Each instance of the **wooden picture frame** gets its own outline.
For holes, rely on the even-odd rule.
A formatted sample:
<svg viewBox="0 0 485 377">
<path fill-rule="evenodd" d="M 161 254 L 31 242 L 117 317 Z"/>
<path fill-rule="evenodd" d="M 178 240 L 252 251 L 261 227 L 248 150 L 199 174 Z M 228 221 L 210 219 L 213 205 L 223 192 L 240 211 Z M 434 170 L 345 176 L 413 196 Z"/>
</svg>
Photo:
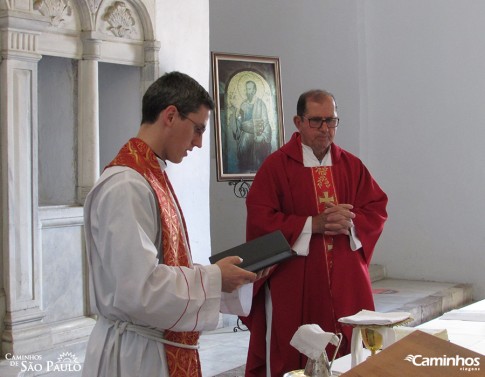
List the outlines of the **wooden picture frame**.
<svg viewBox="0 0 485 377">
<path fill-rule="evenodd" d="M 216 108 L 214 112 L 216 144 L 217 176 L 218 181 L 252 180 L 266 157 L 283 145 L 284 135 L 281 82 L 279 58 L 275 57 L 253 56 L 212 52 L 212 73 L 213 91 Z"/>
</svg>

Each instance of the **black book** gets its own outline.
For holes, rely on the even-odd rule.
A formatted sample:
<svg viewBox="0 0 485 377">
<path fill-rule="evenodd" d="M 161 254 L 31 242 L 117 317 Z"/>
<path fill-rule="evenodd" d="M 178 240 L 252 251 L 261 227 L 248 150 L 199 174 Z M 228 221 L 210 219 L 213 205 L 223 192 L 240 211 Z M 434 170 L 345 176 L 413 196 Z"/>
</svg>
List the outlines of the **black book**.
<svg viewBox="0 0 485 377">
<path fill-rule="evenodd" d="M 296 255 L 280 230 L 278 230 L 252 240 L 248 242 L 208 257 L 212 264 L 225 257 L 232 256 L 238 256 L 242 258 L 243 262 L 237 266 L 252 272 L 256 272 L 264 268 L 275 264 L 290 258 Z"/>
</svg>

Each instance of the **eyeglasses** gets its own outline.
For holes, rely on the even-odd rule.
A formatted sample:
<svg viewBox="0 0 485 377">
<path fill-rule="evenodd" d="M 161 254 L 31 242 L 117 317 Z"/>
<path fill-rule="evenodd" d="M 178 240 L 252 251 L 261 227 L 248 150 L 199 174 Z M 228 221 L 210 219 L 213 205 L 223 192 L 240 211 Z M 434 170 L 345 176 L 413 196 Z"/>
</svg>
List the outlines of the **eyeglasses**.
<svg viewBox="0 0 485 377">
<path fill-rule="evenodd" d="M 337 128 L 339 123 L 339 118 L 337 117 L 331 117 L 325 118 L 315 117 L 309 118 L 303 115 L 300 117 L 307 119 L 311 128 L 316 128 L 318 129 L 322 127 L 323 123 L 325 123 L 327 127 L 327 128 L 332 129 Z"/>
<path fill-rule="evenodd" d="M 181 117 L 189 120 L 193 123 L 194 127 L 194 131 L 198 134 L 202 136 L 206 129 L 206 126 L 202 124 L 198 124 L 198 123 L 194 121 L 186 115 L 180 112 L 179 113 Z"/>
</svg>

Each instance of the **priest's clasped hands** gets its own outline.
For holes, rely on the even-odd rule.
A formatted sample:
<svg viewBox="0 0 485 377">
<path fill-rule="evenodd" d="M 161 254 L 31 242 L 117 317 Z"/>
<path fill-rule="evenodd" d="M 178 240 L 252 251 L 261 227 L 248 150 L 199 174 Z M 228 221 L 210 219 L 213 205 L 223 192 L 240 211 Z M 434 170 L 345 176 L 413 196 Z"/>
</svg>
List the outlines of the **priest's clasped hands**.
<svg viewBox="0 0 485 377">
<path fill-rule="evenodd" d="M 324 234 L 330 236 L 342 234 L 346 235 L 350 235 L 350 229 L 352 226 L 352 220 L 356 215 L 351 210 L 353 209 L 353 205 L 349 204 L 339 204 L 327 203 L 325 210 L 312 218 L 312 232 Z"/>
</svg>

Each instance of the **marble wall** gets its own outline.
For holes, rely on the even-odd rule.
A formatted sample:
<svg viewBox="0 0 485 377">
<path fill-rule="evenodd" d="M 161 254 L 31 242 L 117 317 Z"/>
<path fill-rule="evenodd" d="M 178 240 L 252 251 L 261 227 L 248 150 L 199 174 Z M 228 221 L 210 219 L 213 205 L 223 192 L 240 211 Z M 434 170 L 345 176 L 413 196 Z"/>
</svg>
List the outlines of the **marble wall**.
<svg viewBox="0 0 485 377">
<path fill-rule="evenodd" d="M 106 87 L 132 77 L 124 83 L 134 98 L 127 107 L 123 100 L 117 102 L 124 112 L 139 108 L 140 93 L 158 76 L 158 45 L 154 28 L 155 2 L 151 0 L 114 1 L 110 0 L 82 0 L 76 1 L 54 0 L 0 0 L 0 191 L 1 195 L 0 210 L 1 235 L 0 252 L 0 333 L 1 339 L 0 362 L 5 353 L 28 354 L 48 351 L 85 344 L 94 323 L 89 308 L 87 269 L 84 251 L 83 212 L 82 204 L 86 195 L 100 175 L 100 141 L 99 63 L 128 65 L 124 72 L 135 74 L 111 76 L 112 82 L 101 81 Z M 129 118 L 130 130 L 137 130 L 140 118 L 134 110 L 133 118 Z M 115 120 L 108 128 L 108 134 L 118 132 Z"/>
<path fill-rule="evenodd" d="M 44 323 L 51 323 L 79 318 L 89 314 L 89 309 L 86 305 L 87 289 L 86 283 L 87 273 L 84 253 L 82 248 L 84 241 L 82 207 L 51 207 L 49 208 L 41 208 L 40 214 L 42 245 L 42 308 L 45 312 Z"/>
</svg>

